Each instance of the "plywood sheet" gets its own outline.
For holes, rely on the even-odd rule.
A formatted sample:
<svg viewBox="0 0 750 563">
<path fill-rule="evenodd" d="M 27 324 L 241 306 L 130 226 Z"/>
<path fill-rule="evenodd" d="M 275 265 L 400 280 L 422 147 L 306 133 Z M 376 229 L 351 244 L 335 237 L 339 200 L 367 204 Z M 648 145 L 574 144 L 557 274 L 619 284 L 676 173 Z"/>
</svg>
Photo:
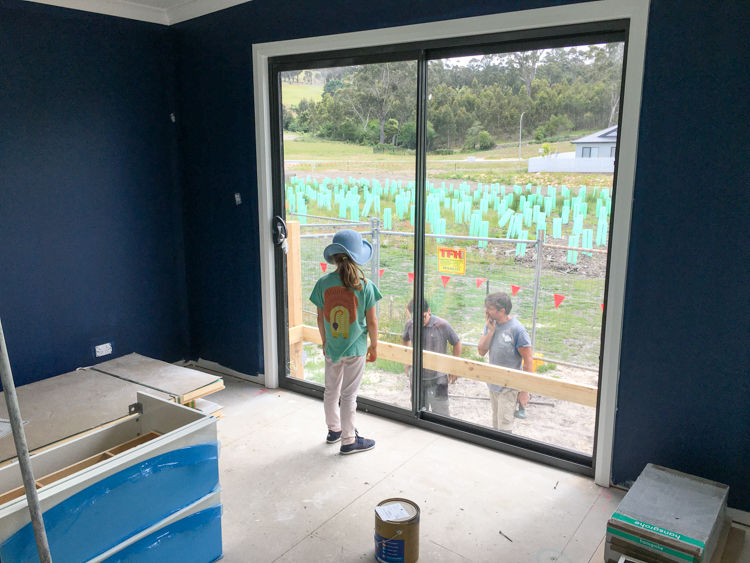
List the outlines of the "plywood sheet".
<svg viewBox="0 0 750 563">
<path fill-rule="evenodd" d="M 32 451 L 128 415 L 128 405 L 136 402 L 138 392 L 146 392 L 167 400 L 171 397 L 140 385 L 89 370 L 79 370 L 16 388 L 22 419 L 28 422 L 24 427 L 28 448 Z M 0 439 L 0 462 L 13 458 L 16 454 L 12 435 Z M 7 409 L 4 401 L 0 401 L 0 418 L 8 418 Z"/>
<path fill-rule="evenodd" d="M 178 399 L 184 397 L 195 398 L 196 392 L 203 388 L 216 387 L 219 382 L 218 390 L 223 387 L 221 378 L 188 368 L 180 367 L 134 353 L 93 366 L 90 371 L 104 372 L 171 395 Z"/>
</svg>

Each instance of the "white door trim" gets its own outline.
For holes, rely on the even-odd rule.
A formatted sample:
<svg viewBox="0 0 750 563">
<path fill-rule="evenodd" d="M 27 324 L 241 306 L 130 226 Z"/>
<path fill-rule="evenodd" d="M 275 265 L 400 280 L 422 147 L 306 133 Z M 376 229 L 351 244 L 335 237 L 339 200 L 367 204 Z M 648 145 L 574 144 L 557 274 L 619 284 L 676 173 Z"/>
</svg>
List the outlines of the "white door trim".
<svg viewBox="0 0 750 563">
<path fill-rule="evenodd" d="M 601 486 L 610 486 L 625 289 L 643 74 L 650 0 L 604 0 L 569 5 L 343 34 L 258 44 L 253 45 L 253 64 L 258 182 L 261 283 L 263 310 L 264 367 L 263 384 L 272 388 L 279 386 L 278 375 L 274 256 L 268 250 L 271 246 L 272 199 L 268 59 L 276 56 L 370 47 L 413 41 L 421 41 L 622 19 L 630 19 L 625 87 L 622 107 L 623 115 L 627 117 L 618 133 L 620 154 L 617 172 L 616 210 L 611 228 L 611 252 L 605 339 L 602 351 L 602 375 L 595 465 L 596 469 L 595 482 Z"/>
</svg>

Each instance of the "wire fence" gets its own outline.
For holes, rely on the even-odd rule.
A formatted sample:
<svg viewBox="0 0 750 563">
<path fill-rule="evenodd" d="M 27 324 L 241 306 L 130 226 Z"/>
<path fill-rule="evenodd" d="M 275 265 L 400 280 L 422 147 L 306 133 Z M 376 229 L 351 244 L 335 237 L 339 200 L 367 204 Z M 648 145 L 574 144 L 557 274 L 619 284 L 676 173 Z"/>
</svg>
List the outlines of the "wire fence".
<svg viewBox="0 0 750 563">
<path fill-rule="evenodd" d="M 449 235 L 443 235 L 447 241 L 439 244 L 434 236 L 426 239 L 424 293 L 433 314 L 448 320 L 466 345 L 476 344 L 484 329 L 484 299 L 488 293 L 503 291 L 512 296 L 512 315 L 520 320 L 534 336 L 534 355 L 543 355 L 545 360 L 598 372 L 603 306 L 605 256 L 600 252 L 585 256 L 579 248 L 579 266 L 574 271 L 565 264 L 566 247 L 543 245 L 543 260 L 537 273 L 536 241 L 528 241 L 526 257 L 516 258 L 516 241 L 510 242 L 486 237 L 457 237 L 452 242 Z M 414 232 L 381 231 L 378 221 L 330 223 L 330 218 L 307 216 L 327 223 L 310 223 L 303 225 L 301 246 L 303 303 L 307 302 L 317 280 L 333 266 L 325 263 L 322 250 L 329 244 L 337 227 L 355 228 L 368 240 L 374 240 L 373 264 L 364 268 L 365 275 L 377 285 L 384 297 L 379 304 L 379 322 L 383 340 L 400 343 L 404 325 L 410 316 L 406 306 L 413 295 Z M 437 270 L 437 247 L 454 245 L 467 249 L 466 274 L 449 276 Z M 316 313 L 313 307 L 303 307 L 305 325 L 316 326 Z M 480 239 L 489 241 L 484 249 L 475 245 Z M 540 281 L 536 290 L 536 275 Z"/>
</svg>

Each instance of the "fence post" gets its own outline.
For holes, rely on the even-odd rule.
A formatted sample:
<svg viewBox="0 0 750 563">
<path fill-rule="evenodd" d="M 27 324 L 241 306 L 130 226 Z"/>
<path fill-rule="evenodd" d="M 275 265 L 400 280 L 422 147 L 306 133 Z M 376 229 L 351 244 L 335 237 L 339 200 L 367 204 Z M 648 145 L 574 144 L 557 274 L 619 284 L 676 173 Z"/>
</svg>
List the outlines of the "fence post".
<svg viewBox="0 0 750 563">
<path fill-rule="evenodd" d="M 287 291 L 289 342 L 289 376 L 304 380 L 304 368 L 302 363 L 303 347 L 303 342 L 301 334 L 301 327 L 303 323 L 301 270 L 300 225 L 299 221 L 287 221 L 287 228 L 288 234 L 287 239 L 289 247 L 286 257 L 287 261 Z M 299 326 L 299 335 L 291 330 Z"/>
<path fill-rule="evenodd" d="M 532 330 L 531 337 L 532 349 L 535 345 L 536 322 L 540 288 L 542 264 L 543 232 L 544 231 L 538 230 L 536 244 L 537 248 L 535 274 L 533 311 L 532 316 Z"/>
</svg>

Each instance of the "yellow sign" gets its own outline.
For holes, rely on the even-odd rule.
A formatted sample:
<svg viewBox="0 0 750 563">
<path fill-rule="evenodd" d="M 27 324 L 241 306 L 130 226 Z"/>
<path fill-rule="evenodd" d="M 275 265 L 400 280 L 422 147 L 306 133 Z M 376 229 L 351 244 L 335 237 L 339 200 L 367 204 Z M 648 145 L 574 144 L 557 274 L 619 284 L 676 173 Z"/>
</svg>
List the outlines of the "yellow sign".
<svg viewBox="0 0 750 563">
<path fill-rule="evenodd" d="M 461 248 L 437 247 L 438 269 L 439 272 L 451 274 L 465 275 L 466 265 L 466 250 Z"/>
</svg>

